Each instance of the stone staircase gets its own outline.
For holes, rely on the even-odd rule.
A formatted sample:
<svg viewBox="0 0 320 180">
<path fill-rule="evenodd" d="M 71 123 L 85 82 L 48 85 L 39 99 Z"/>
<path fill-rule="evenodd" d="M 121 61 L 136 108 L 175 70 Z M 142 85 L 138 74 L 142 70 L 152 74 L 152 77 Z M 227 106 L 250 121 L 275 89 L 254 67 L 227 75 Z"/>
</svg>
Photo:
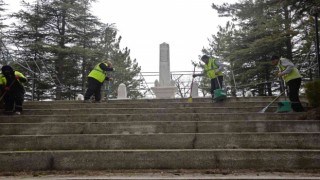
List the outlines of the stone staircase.
<svg viewBox="0 0 320 180">
<path fill-rule="evenodd" d="M 77 101 L 26 102 L 24 106 L 24 114 L 20 116 L 0 116 L 0 171 L 31 171 L 54 170 L 60 171 L 79 170 L 110 170 L 159 169 L 229 169 L 233 170 L 248 169 L 259 171 L 287 171 L 320 169 L 320 120 L 298 120 L 302 113 L 276 113 L 276 104 L 272 106 L 264 113 L 259 113 L 272 99 L 272 97 L 252 97 L 250 98 L 228 98 L 224 103 L 212 103 L 208 98 L 193 98 L 193 103 L 188 103 L 186 99 L 113 100 L 106 102 L 90 104 Z"/>
</svg>

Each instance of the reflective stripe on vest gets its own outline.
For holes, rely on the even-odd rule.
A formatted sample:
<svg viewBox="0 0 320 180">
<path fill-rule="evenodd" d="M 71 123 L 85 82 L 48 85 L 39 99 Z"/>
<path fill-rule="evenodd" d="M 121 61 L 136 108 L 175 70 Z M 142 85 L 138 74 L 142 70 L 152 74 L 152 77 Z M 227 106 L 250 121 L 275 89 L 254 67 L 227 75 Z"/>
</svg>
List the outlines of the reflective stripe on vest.
<svg viewBox="0 0 320 180">
<path fill-rule="evenodd" d="M 208 64 L 205 64 L 204 67 L 208 77 L 209 78 L 211 79 L 216 78 L 217 75 L 215 74 L 215 70 L 218 70 L 219 67 L 215 64 L 215 60 L 212 58 L 211 58 L 208 60 Z M 218 76 L 223 76 L 222 72 L 218 72 Z"/>
<path fill-rule="evenodd" d="M 102 63 L 100 63 L 96 65 L 93 70 L 89 73 L 88 77 L 91 77 L 97 80 L 101 83 L 103 83 L 104 79 L 105 81 L 106 75 L 106 71 L 102 70 L 99 65 Z M 105 63 L 104 63 L 107 67 L 109 65 Z"/>
<path fill-rule="evenodd" d="M 289 74 L 286 74 L 283 76 L 282 77 L 285 82 L 291 81 L 289 80 L 300 78 L 301 76 L 298 69 L 295 66 Z M 281 65 L 281 61 L 279 59 L 278 69 L 279 67 L 280 72 L 282 72 L 287 68 Z"/>
</svg>

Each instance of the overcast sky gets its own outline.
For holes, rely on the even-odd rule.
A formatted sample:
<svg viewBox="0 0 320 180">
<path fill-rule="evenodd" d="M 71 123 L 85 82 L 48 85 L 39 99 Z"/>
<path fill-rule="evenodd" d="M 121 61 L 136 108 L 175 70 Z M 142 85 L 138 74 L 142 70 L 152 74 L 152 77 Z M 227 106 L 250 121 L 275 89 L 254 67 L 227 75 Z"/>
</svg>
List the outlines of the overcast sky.
<svg viewBox="0 0 320 180">
<path fill-rule="evenodd" d="M 92 5 L 92 13 L 98 17 L 104 23 L 114 23 L 118 30 L 118 35 L 122 35 L 121 48 L 128 47 L 131 51 L 130 55 L 132 59 L 137 59 L 138 64 L 142 67 L 142 72 L 159 72 L 159 47 L 161 43 L 165 42 L 169 44 L 170 48 L 170 65 L 171 71 L 192 71 L 191 59 L 197 61 L 203 47 L 208 47 L 208 39 L 211 35 L 216 33 L 218 29 L 218 25 L 224 26 L 228 19 L 219 17 L 217 13 L 211 7 L 212 2 L 219 4 L 226 2 L 231 3 L 239 1 L 237 0 L 100 0 Z M 20 0 L 11 0 L 5 2 L 10 4 L 10 9 L 17 10 Z"/>
<path fill-rule="evenodd" d="M 219 18 L 216 12 L 210 7 L 213 1 L 220 4 L 224 2 L 236 2 L 236 0 L 101 0 L 93 5 L 93 13 L 97 15 L 104 23 L 115 23 L 122 38 L 122 47 L 128 47 L 131 51 L 131 58 L 136 58 L 139 64 L 142 68 L 142 72 L 159 72 L 159 47 L 161 43 L 165 42 L 169 44 L 170 48 L 170 65 L 171 71 L 192 71 L 191 59 L 197 61 L 203 47 L 207 47 L 209 43 L 208 39 L 211 35 L 216 33 L 219 25 L 225 25 L 227 18 Z"/>
</svg>

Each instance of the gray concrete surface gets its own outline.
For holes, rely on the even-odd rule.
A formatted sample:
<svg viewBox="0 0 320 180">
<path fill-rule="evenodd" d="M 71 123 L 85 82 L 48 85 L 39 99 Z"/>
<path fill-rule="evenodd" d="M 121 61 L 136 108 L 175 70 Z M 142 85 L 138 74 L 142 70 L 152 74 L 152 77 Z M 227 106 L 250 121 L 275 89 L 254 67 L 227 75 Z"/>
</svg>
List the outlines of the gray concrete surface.
<svg viewBox="0 0 320 180">
<path fill-rule="evenodd" d="M 77 114 L 67 115 L 62 113 L 55 115 L 31 115 L 9 116 L 0 115 L 0 123 L 32 123 L 55 122 L 121 122 L 144 121 L 165 121 L 169 122 L 184 121 L 222 121 L 247 120 L 298 120 L 301 115 L 302 117 L 304 113 L 272 113 L 268 112 L 264 113 L 256 113 L 258 112 L 250 113 L 246 112 L 236 113 L 194 113 L 190 112 L 186 113 L 152 113 L 146 112 L 142 114 L 127 114 L 123 113 L 119 114 L 87 114 L 83 113 Z"/>
<path fill-rule="evenodd" d="M 170 150 L 166 149 L 159 149 L 141 150 L 95 150 L 41 151 L 4 151 L 0 152 L 0 171 L 28 171 L 51 170 L 90 170 L 147 169 L 236 169 L 252 169 L 259 170 L 263 169 L 276 170 L 295 170 L 306 169 L 304 170 L 320 169 L 320 150 L 286 149 L 175 149 Z"/>
<path fill-rule="evenodd" d="M 168 133 L 217 133 L 240 132 L 246 133 L 253 132 L 257 132 L 261 133 L 266 132 L 320 132 L 320 125 L 319 120 L 240 120 L 220 121 L 215 119 L 197 120 L 195 117 L 195 121 L 141 121 L 137 120 L 124 122 L 125 121 L 113 122 L 53 122 L 31 123 L 25 123 L 29 121 L 22 123 L 15 123 L 13 120 L 12 123 L 1 123 L 0 130 L 0 135 L 43 135 L 66 134 L 149 134 L 153 133 L 157 134 Z"/>
<path fill-rule="evenodd" d="M 184 180 L 188 179 L 191 180 L 195 179 L 202 180 L 212 179 L 221 180 L 286 180 L 320 180 L 320 172 L 307 173 L 291 172 L 292 173 L 284 172 L 241 172 L 221 173 L 222 172 L 215 173 L 210 172 L 212 171 L 203 172 L 205 171 L 198 172 L 200 171 L 191 172 L 190 170 L 186 172 L 176 171 L 171 171 L 165 170 L 163 171 L 157 171 L 153 172 L 149 171 L 143 172 L 135 171 L 137 172 L 91 172 L 65 173 L 35 172 L 31 174 L 11 174 L 11 176 L 0 176 L 0 179 L 7 180 L 102 180 L 106 179 L 131 180 L 146 180 L 144 179 L 153 180 L 167 179 L 170 180 Z M 10 173 L 7 174 L 10 175 Z"/>
<path fill-rule="evenodd" d="M 56 150 L 72 150 L 76 148 L 78 150 L 111 150 L 134 149 L 219 149 L 302 149 L 320 149 L 320 143 L 318 143 L 320 138 L 320 133 L 315 132 L 293 133 L 238 133 L 233 132 L 231 133 L 189 133 L 143 134 L 88 134 L 83 134 L 39 135 L 16 135 L 0 136 L 0 150 L 5 151 Z"/>
<path fill-rule="evenodd" d="M 267 113 L 258 113 L 271 98 L 260 97 L 258 98 L 230 98 L 219 107 L 215 104 L 210 104 L 210 99 L 194 99 L 194 105 L 186 103 L 188 99 L 154 100 L 131 100 L 111 101 L 106 104 L 86 104 L 82 102 L 68 101 L 46 102 L 27 102 L 24 114 L 20 116 L 0 116 L 0 172 L 67 171 L 125 170 L 135 169 L 128 174 L 137 173 L 142 169 L 169 169 L 173 170 L 186 169 L 230 169 L 234 170 L 245 169 L 276 171 L 276 170 L 289 171 L 302 170 L 303 174 L 307 171 L 320 169 L 319 120 L 299 121 L 301 113 L 273 113 L 277 106 L 272 106 Z M 174 173 L 174 177 L 188 177 L 197 173 L 194 172 L 190 174 Z M 203 177 L 214 175 L 211 173 L 202 173 Z M 145 175 L 148 179 L 150 174 L 140 174 L 142 179 Z M 71 177 L 76 177 L 85 174 L 75 174 Z M 223 175 L 235 175 L 228 173 L 222 173 Z M 100 174 L 93 174 L 94 176 L 98 178 Z"/>
</svg>

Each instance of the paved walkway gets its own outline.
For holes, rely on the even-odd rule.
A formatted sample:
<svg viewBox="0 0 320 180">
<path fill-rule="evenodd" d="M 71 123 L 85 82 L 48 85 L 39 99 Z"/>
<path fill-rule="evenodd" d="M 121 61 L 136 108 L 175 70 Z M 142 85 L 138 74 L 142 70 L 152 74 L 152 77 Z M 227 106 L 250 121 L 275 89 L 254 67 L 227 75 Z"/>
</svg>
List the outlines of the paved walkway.
<svg viewBox="0 0 320 180">
<path fill-rule="evenodd" d="M 267 180 L 299 180 L 303 179 L 308 180 L 320 180 L 320 172 L 306 173 L 295 173 L 273 172 L 255 172 L 223 173 L 214 173 L 209 171 L 199 172 L 172 172 L 168 171 L 158 172 L 93 172 L 87 171 L 89 172 L 63 173 L 55 173 L 41 172 L 25 174 L 21 173 L 15 174 L 5 173 L 0 176 L 0 180 L 86 180 L 99 180 L 108 179 L 115 180 L 113 179 L 124 180 L 143 180 L 148 179 L 152 180 L 165 179 L 175 180 L 196 179 L 203 180 L 207 179 L 228 180 Z"/>
</svg>

